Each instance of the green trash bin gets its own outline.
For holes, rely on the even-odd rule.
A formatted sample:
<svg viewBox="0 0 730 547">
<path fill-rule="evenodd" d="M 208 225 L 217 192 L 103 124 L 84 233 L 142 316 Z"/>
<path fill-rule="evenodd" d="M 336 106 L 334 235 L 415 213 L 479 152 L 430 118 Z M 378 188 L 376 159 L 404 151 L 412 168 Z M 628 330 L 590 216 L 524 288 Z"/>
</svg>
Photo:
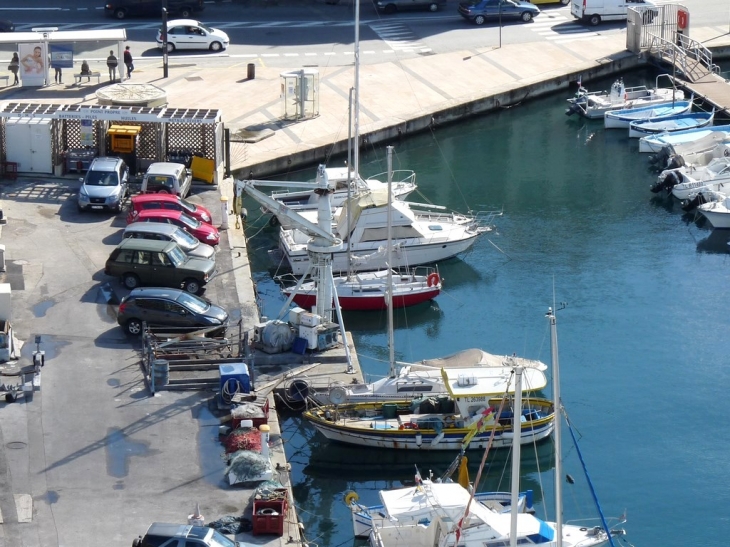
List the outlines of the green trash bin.
<svg viewBox="0 0 730 547">
<path fill-rule="evenodd" d="M 393 403 L 384 403 L 382 409 L 383 413 L 383 417 L 387 419 L 395 419 L 397 415 L 397 404 Z"/>
</svg>

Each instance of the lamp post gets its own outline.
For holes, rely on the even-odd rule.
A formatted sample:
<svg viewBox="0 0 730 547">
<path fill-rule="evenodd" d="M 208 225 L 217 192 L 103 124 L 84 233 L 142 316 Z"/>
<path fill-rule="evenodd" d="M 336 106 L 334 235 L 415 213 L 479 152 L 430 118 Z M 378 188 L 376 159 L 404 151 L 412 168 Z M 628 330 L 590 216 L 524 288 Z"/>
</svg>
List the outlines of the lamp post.
<svg viewBox="0 0 730 547">
<path fill-rule="evenodd" d="M 502 0 L 500 0 L 499 5 L 499 47 L 501 50 L 502 40 Z"/>
<path fill-rule="evenodd" d="M 168 78 L 168 31 L 167 27 L 168 17 L 167 0 L 162 0 L 162 25 L 161 34 L 162 38 L 163 60 L 163 77 Z"/>
</svg>

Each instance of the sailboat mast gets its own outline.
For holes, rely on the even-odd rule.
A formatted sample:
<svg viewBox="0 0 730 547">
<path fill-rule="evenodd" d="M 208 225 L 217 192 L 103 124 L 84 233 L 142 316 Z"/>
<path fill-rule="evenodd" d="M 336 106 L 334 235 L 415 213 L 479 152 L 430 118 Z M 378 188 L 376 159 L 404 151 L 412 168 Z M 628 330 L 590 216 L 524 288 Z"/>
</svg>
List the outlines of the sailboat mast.
<svg viewBox="0 0 730 547">
<path fill-rule="evenodd" d="M 347 197 L 346 201 L 347 225 L 347 273 L 348 281 L 352 276 L 351 242 L 350 237 L 352 229 L 351 219 L 352 211 L 351 196 L 352 198 L 352 170 L 353 160 L 352 156 L 354 147 L 352 131 L 353 101 L 354 88 L 351 88 L 349 93 L 348 114 L 348 150 L 347 173 Z"/>
<path fill-rule="evenodd" d="M 515 367 L 514 371 L 515 375 L 515 392 L 513 412 L 513 432 L 512 455 L 511 482 L 511 510 L 510 533 L 510 547 L 517 547 L 517 514 L 518 514 L 521 454 L 521 429 L 522 407 L 522 379 L 523 367 Z"/>
<path fill-rule="evenodd" d="M 556 528 L 556 547 L 562 547 L 563 541 L 562 529 L 563 525 L 562 488 L 562 450 L 561 437 L 562 405 L 560 397 L 560 382 L 556 317 L 551 307 L 547 314 L 550 324 L 553 397 L 555 412 L 554 429 L 553 433 L 555 448 L 555 508 L 556 514 L 555 518 Z"/>
<path fill-rule="evenodd" d="M 354 135 L 353 158 L 354 174 L 356 182 L 356 188 L 359 183 L 359 122 L 360 104 L 359 100 L 360 58 L 359 28 L 360 24 L 360 1 L 355 1 L 355 23 L 354 54 L 354 98 L 353 102 L 354 120 Z"/>
<path fill-rule="evenodd" d="M 392 279 L 392 210 L 392 160 L 393 146 L 387 146 L 387 168 L 388 172 L 387 181 L 387 189 L 388 193 L 387 204 L 387 252 L 386 256 L 387 276 L 387 285 L 385 294 L 388 316 L 388 337 L 389 353 L 390 377 L 395 377 L 396 373 L 395 367 L 394 346 L 393 304 L 392 297 L 393 284 Z"/>
</svg>

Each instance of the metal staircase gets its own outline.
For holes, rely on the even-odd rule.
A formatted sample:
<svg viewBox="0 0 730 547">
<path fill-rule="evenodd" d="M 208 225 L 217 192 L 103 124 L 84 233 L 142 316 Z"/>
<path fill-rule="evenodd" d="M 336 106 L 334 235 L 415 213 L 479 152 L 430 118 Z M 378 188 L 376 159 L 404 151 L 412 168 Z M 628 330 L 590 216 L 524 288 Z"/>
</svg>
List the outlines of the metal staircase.
<svg viewBox="0 0 730 547">
<path fill-rule="evenodd" d="M 652 36 L 647 53 L 657 59 L 673 66 L 688 82 L 696 82 L 711 74 L 719 74 L 721 68 L 713 63 L 711 51 L 699 42 L 682 34 L 678 34 L 675 41 L 670 41 L 658 36 Z"/>
</svg>

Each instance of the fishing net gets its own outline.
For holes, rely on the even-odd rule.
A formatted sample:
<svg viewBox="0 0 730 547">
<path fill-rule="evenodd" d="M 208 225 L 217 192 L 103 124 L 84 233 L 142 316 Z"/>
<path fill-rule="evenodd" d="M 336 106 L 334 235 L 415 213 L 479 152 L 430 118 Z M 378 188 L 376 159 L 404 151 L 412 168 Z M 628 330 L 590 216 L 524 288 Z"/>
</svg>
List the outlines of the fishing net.
<svg viewBox="0 0 730 547">
<path fill-rule="evenodd" d="M 251 520 L 242 516 L 225 516 L 217 520 L 209 523 L 208 526 L 224 534 L 234 535 L 252 531 L 253 527 Z"/>
<path fill-rule="evenodd" d="M 258 430 L 249 428 L 240 428 L 233 431 L 227 436 L 223 442 L 225 449 L 225 453 L 230 454 L 242 450 L 261 452 L 261 435 Z"/>
<path fill-rule="evenodd" d="M 231 484 L 259 481 L 270 471 L 271 465 L 268 459 L 259 453 L 246 450 L 241 450 L 232 454 L 229 464 L 225 471 L 225 476 L 228 477 Z"/>
</svg>

